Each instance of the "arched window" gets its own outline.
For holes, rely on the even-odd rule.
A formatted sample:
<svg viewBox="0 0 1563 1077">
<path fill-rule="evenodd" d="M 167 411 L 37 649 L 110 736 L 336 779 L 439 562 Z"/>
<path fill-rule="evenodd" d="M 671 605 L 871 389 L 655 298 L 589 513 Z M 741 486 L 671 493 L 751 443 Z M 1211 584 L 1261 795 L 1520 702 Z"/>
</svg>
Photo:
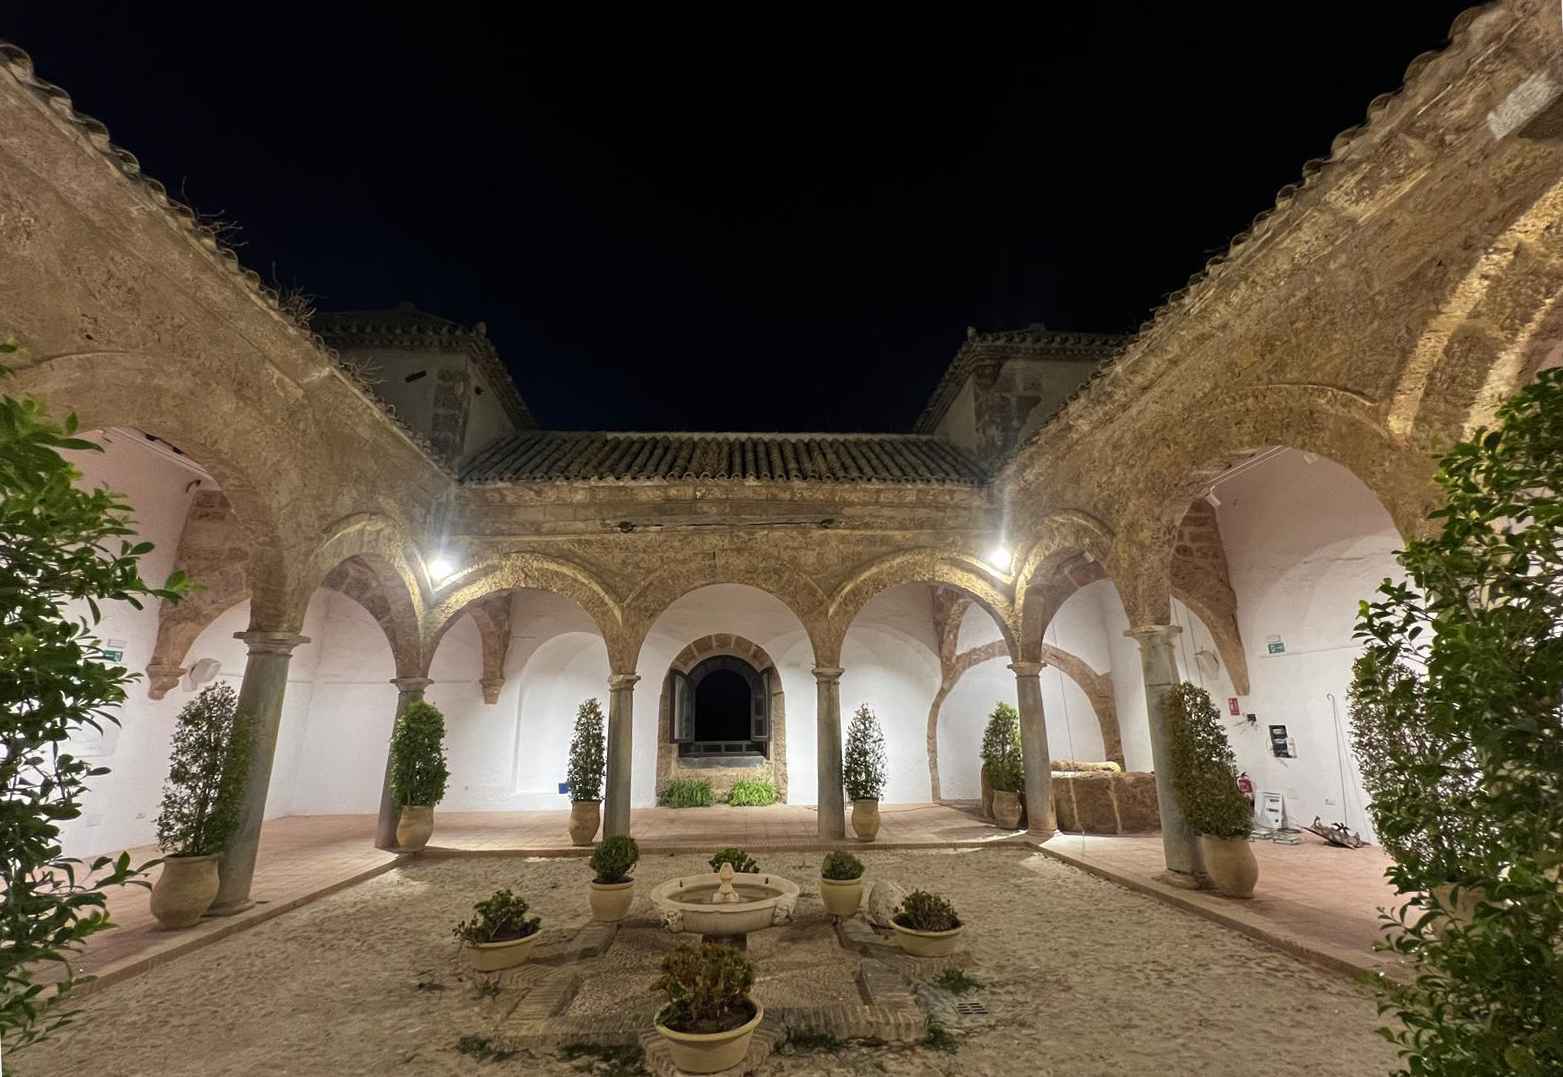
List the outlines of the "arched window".
<svg viewBox="0 0 1563 1077">
<path fill-rule="evenodd" d="M 680 757 L 747 756 L 768 756 L 770 736 L 771 669 L 760 672 L 741 658 L 720 654 L 701 661 L 687 673 L 672 671 L 672 732 Z"/>
</svg>

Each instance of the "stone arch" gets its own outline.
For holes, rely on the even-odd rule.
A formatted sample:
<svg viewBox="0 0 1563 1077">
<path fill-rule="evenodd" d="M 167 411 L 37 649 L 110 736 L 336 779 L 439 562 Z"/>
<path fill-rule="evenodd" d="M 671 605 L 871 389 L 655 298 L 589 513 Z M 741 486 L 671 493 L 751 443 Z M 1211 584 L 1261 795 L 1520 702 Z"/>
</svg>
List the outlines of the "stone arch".
<svg viewBox="0 0 1563 1077">
<path fill-rule="evenodd" d="M 826 600 L 824 592 L 808 575 L 779 560 L 760 564 L 732 561 L 726 558 L 704 555 L 689 561 L 672 565 L 648 578 L 635 589 L 625 601 L 625 654 L 629 662 L 626 671 L 632 671 L 646 637 L 662 614 L 682 597 L 704 587 L 721 584 L 736 584 L 751 587 L 780 601 L 799 621 L 808 637 L 817 663 L 825 661 L 821 656 Z"/>
<path fill-rule="evenodd" d="M 238 385 L 194 376 L 169 377 L 174 362 L 132 352 L 88 352 L 56 357 L 13 371 L 9 390 L 38 397 L 54 414 L 75 413 L 81 430 L 129 427 L 149 432 L 175 446 L 213 475 L 238 518 L 251 553 L 246 574 L 252 602 L 252 627 L 263 630 L 296 630 L 287 607 L 289 561 L 299 535 L 315 531 L 304 479 L 289 427 L 268 422 Z"/>
<path fill-rule="evenodd" d="M 787 724 L 784 687 L 775 662 L 763 647 L 736 634 L 718 633 L 702 637 L 687 644 L 672 661 L 663 677 L 659 700 L 656 785 L 659 793 L 669 779 L 694 776 L 710 779 L 716 792 L 723 793 L 740 777 L 753 776 L 753 770 L 710 766 L 695 768 L 681 765 L 672 740 L 671 674 L 675 671 L 686 674 L 711 657 L 731 657 L 741 660 L 762 675 L 769 668 L 777 673 L 770 678 L 771 739 L 768 767 L 776 786 L 779 802 L 786 802 L 788 789 L 786 743 Z"/>
<path fill-rule="evenodd" d="M 1022 555 L 1015 579 L 1015 593 L 1020 621 L 1019 641 L 1022 661 L 1039 662 L 1043 636 L 1057 611 L 1074 591 L 1091 582 L 1108 576 L 1106 565 L 1114 558 L 1113 534 L 1110 528 L 1089 514 L 1075 510 L 1063 510 L 1044 517 L 1036 526 L 1035 537 Z"/>
<path fill-rule="evenodd" d="M 573 601 L 589 615 L 608 647 L 611 669 L 616 673 L 633 672 L 633 658 L 625 666 L 626 652 L 622 607 L 588 570 L 573 562 L 528 552 L 518 551 L 497 556 L 460 572 L 442 585 L 422 617 L 421 631 L 425 664 L 432 658 L 442 637 L 460 616 L 487 599 L 516 590 L 540 590 L 552 592 Z"/>
<path fill-rule="evenodd" d="M 995 620 L 1009 654 L 1017 658 L 1019 654 L 1013 606 L 1008 591 L 1010 580 L 975 557 L 936 549 L 919 549 L 890 555 L 870 563 L 859 570 L 832 595 L 828 610 L 828 650 L 816 650 L 816 658 L 823 666 L 839 665 L 840 651 L 847 632 L 860 611 L 877 595 L 896 586 L 911 583 L 948 587 L 960 592 L 985 609 Z"/>
</svg>

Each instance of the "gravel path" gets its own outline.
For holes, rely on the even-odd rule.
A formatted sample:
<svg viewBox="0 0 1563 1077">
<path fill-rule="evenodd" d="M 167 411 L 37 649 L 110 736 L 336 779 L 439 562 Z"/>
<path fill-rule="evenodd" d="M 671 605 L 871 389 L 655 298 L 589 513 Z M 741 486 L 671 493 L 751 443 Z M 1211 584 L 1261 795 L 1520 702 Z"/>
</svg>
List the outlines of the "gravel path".
<svg viewBox="0 0 1563 1077">
<path fill-rule="evenodd" d="M 994 1015 L 987 1027 L 957 1030 L 960 1051 L 850 1047 L 835 1052 L 772 1056 L 766 1074 L 1025 1074 L 1033 1077 L 1122 1074 L 1326 1077 L 1386 1073 L 1394 1063 L 1392 1048 L 1373 1033 L 1377 1023 L 1371 1000 L 1352 984 L 1224 929 L 1041 856 L 998 849 L 864 853 L 869 875 L 950 896 L 966 923 L 982 1001 Z M 80 1021 L 49 1042 L 5 1058 L 7 1077 L 102 1072 L 124 1075 L 305 1075 L 582 1074 L 591 1064 L 548 1057 L 479 1062 L 454 1050 L 463 1033 L 487 1033 L 516 999 L 480 996 L 448 932 L 477 899 L 505 885 L 524 895 L 549 928 L 585 922 L 587 869 L 581 861 L 476 858 L 424 862 L 379 876 L 84 999 Z M 830 950 L 809 942 L 804 962 L 783 958 L 780 932 L 772 930 L 752 955 L 774 966 L 776 990 L 790 997 L 806 990 L 808 962 L 818 961 L 823 1004 L 838 981 Z M 799 913 L 817 912 L 818 854 L 778 852 L 758 856 L 764 866 L 803 885 Z M 633 917 L 649 916 L 649 883 L 703 869 L 701 857 L 647 855 Z M 640 994 L 654 942 L 624 951 L 627 995 Z M 599 982 L 576 1005 L 599 1008 L 609 992 Z"/>
</svg>

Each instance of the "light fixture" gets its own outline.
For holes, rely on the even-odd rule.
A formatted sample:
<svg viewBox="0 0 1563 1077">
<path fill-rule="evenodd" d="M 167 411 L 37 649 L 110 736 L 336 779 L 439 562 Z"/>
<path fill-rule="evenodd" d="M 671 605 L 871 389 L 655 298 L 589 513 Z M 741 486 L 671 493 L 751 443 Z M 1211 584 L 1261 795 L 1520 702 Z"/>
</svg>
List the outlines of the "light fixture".
<svg viewBox="0 0 1563 1077">
<path fill-rule="evenodd" d="M 1221 503 L 1214 491 L 1214 487 L 1205 495 L 1204 499 L 1212 508 L 1219 508 Z"/>
<path fill-rule="evenodd" d="M 456 571 L 453 562 L 447 557 L 443 555 L 437 555 L 428 563 L 428 569 L 432 582 L 439 583 Z"/>
<path fill-rule="evenodd" d="M 1008 573 L 1012 567 L 1012 553 L 1005 545 L 999 544 L 990 551 L 985 559 L 988 564 L 1003 573 Z"/>
</svg>

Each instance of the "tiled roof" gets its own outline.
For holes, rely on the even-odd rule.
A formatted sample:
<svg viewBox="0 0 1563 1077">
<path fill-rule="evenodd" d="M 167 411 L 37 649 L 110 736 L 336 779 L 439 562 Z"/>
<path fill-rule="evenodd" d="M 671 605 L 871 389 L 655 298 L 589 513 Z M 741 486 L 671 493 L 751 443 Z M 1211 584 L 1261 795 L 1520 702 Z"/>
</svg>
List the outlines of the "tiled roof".
<svg viewBox="0 0 1563 1077">
<path fill-rule="evenodd" d="M 534 429 L 537 424 L 490 340 L 483 322 L 471 328 L 405 305 L 395 309 L 368 311 L 321 312 L 315 316 L 314 325 L 327 343 L 337 348 L 374 347 L 425 349 L 466 354 L 476 363 L 516 429 Z"/>
<path fill-rule="evenodd" d="M 527 431 L 501 441 L 477 454 L 460 472 L 464 482 L 481 484 L 565 481 L 631 482 L 697 480 L 980 485 L 988 478 L 979 464 L 943 439 L 918 435 L 870 434 L 615 433 Z"/>
</svg>

